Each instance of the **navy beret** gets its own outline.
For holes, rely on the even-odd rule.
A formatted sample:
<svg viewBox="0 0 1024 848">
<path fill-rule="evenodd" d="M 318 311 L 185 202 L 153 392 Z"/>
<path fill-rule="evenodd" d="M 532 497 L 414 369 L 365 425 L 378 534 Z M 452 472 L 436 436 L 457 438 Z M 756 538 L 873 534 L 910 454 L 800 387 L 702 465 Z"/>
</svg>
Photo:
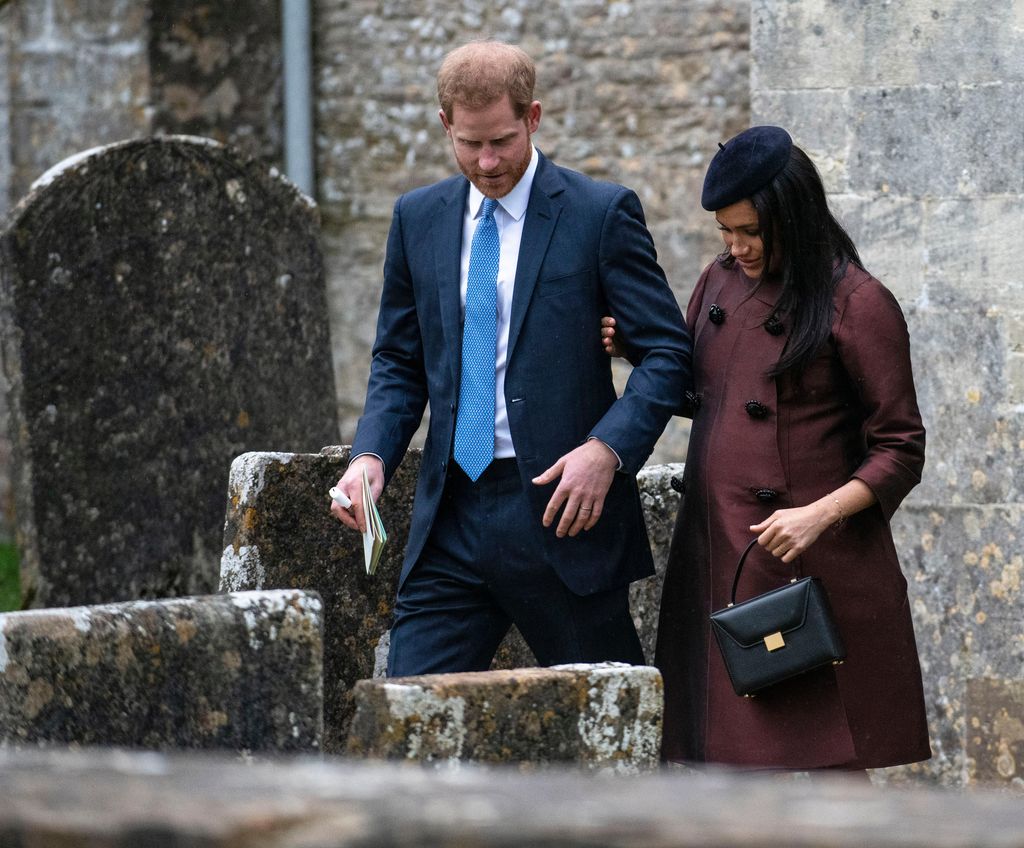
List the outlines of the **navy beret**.
<svg viewBox="0 0 1024 848">
<path fill-rule="evenodd" d="M 787 164 L 793 144 L 789 133 L 780 127 L 770 126 L 756 126 L 746 130 L 722 145 L 710 163 L 705 177 L 701 200 L 703 208 L 709 211 L 716 211 L 748 198 L 771 181 Z"/>
</svg>

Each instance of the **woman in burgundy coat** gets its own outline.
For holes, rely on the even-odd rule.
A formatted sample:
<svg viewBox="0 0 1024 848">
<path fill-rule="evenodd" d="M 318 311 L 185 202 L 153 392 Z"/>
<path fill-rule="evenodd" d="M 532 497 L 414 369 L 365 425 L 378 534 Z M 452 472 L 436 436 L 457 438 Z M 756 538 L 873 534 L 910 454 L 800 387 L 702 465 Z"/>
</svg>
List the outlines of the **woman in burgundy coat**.
<svg viewBox="0 0 1024 848">
<path fill-rule="evenodd" d="M 906 323 L 893 294 L 863 269 L 853 242 L 830 213 L 821 180 L 809 159 L 780 127 L 753 127 L 730 141 L 715 155 L 705 181 L 701 205 L 713 212 L 727 248 L 701 275 L 685 316 L 694 336 L 694 389 L 686 412 L 693 420 L 684 476 L 685 489 L 673 539 L 662 599 L 656 659 L 665 681 L 665 760 L 724 763 L 756 768 L 857 770 L 912 762 L 930 758 L 922 682 L 906 588 L 888 522 L 907 493 L 919 482 L 924 459 L 925 433 L 917 406 Z M 823 581 L 847 649 L 846 662 L 777 684 L 752 699 L 736 696 L 709 628 L 709 612 L 727 606 L 738 557 L 754 535 L 759 543 L 746 558 L 738 600 L 784 585 L 798 570 Z"/>
</svg>

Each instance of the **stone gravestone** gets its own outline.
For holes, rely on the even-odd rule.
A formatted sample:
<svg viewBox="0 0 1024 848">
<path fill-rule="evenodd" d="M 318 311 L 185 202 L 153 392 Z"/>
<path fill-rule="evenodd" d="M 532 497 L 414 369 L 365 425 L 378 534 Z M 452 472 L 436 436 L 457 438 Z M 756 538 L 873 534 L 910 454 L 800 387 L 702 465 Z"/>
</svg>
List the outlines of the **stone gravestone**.
<svg viewBox="0 0 1024 848">
<path fill-rule="evenodd" d="M 0 305 L 4 364 L 10 388 L 17 537 L 22 555 L 23 605 L 52 607 L 210 592 L 216 588 L 223 527 L 224 484 L 232 458 L 248 450 L 287 447 L 310 450 L 337 440 L 336 412 L 317 213 L 313 203 L 273 170 L 204 138 L 168 137 L 121 142 L 74 156 L 41 178 L 7 220 L 0 235 Z"/>
<path fill-rule="evenodd" d="M 141 747 L 152 749 L 188 748 L 286 752 L 318 751 L 322 735 L 322 609 L 319 597 L 295 589 L 9 613 L 0 616 L 0 745 L 65 744 Z"/>
<path fill-rule="evenodd" d="M 231 465 L 221 570 L 221 591 L 240 591 L 292 587 L 320 593 L 324 606 L 324 749 L 328 752 L 343 752 L 355 707 L 353 688 L 358 680 L 382 675 L 386 664 L 388 633 L 399 572 L 404 554 L 415 486 L 421 457 L 420 450 L 409 450 L 378 504 L 389 539 L 375 575 L 365 574 L 361 536 L 343 526 L 329 513 L 330 500 L 327 493 L 348 466 L 349 447 L 325 447 L 319 454 L 249 453 L 238 457 Z M 518 632 L 513 631 L 499 650 L 495 665 L 505 668 L 536 664 Z"/>
</svg>

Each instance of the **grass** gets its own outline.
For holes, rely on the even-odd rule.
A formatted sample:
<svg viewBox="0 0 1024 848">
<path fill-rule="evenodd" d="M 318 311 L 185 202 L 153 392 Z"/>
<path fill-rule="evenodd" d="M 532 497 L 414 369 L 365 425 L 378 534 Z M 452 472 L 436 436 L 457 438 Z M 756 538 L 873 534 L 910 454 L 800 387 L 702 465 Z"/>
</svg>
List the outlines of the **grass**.
<svg viewBox="0 0 1024 848">
<path fill-rule="evenodd" d="M 12 544 L 0 544 L 0 612 L 19 609 L 20 603 L 19 568 L 17 548 Z"/>
</svg>

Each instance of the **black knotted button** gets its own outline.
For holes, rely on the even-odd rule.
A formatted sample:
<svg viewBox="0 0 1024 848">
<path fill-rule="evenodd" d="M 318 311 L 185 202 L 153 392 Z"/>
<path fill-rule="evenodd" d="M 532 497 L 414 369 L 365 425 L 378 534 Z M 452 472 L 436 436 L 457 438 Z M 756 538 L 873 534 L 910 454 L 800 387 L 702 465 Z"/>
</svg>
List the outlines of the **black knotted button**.
<svg viewBox="0 0 1024 848">
<path fill-rule="evenodd" d="M 678 493 L 683 494 L 685 493 L 685 482 L 682 477 L 673 475 L 670 479 L 670 485 L 672 489 Z"/>
<path fill-rule="evenodd" d="M 698 411 L 700 409 L 702 401 L 702 395 L 691 390 L 687 390 L 684 394 L 685 400 L 688 408 L 694 412 Z"/>
<path fill-rule="evenodd" d="M 755 400 L 746 401 L 745 407 L 746 411 L 750 417 L 758 420 L 766 418 L 769 414 L 769 409 L 763 404 Z"/>
<path fill-rule="evenodd" d="M 771 488 L 763 487 L 765 488 L 753 488 L 752 491 L 757 498 L 759 500 L 763 502 L 769 502 L 773 500 L 778 496 L 778 492 Z"/>
<path fill-rule="evenodd" d="M 768 333 L 773 336 L 778 336 L 784 333 L 785 329 L 784 325 L 780 322 L 775 314 L 771 314 L 765 322 L 763 326 Z"/>
<path fill-rule="evenodd" d="M 721 325 L 724 321 L 726 317 L 726 311 L 716 304 L 712 304 L 709 310 L 709 318 L 711 322 L 717 325 Z"/>
</svg>

